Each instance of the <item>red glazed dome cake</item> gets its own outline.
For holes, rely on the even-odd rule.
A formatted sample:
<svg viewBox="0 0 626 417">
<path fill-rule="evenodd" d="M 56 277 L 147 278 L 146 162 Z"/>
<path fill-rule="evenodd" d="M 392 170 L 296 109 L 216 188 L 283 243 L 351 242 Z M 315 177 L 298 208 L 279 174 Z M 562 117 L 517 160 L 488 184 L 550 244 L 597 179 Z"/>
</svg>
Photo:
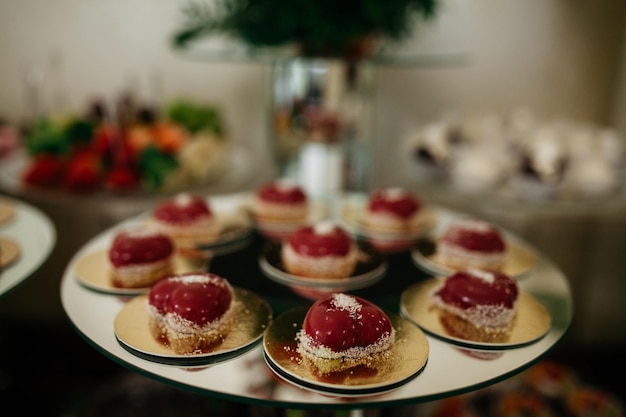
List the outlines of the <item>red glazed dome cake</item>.
<svg viewBox="0 0 626 417">
<path fill-rule="evenodd" d="M 300 222 L 304 220 L 308 213 L 308 197 L 302 188 L 297 184 L 287 180 L 278 180 L 264 184 L 258 189 L 255 196 L 252 209 L 258 220 L 263 221 L 286 222 Z"/>
<path fill-rule="evenodd" d="M 498 229 L 486 222 L 475 219 L 461 219 L 451 224 L 437 240 L 436 260 L 442 264 L 452 269 L 476 268 L 490 270 L 501 270 L 504 264 L 506 252 L 506 242 Z"/>
<path fill-rule="evenodd" d="M 339 226 L 331 222 L 324 221 L 301 227 L 289 235 L 283 243 L 281 250 L 281 259 L 287 272 L 294 275 L 313 278 L 346 278 L 352 274 L 358 261 L 359 251 L 356 243 L 350 235 Z"/>
<path fill-rule="evenodd" d="M 471 341 L 495 343 L 505 342 L 509 338 L 516 314 L 516 308 L 519 291 L 516 281 L 507 275 L 500 272 L 469 269 L 464 271 L 458 271 L 446 278 L 442 285 L 435 289 L 432 295 L 439 312 L 439 317 L 444 328 L 450 335 Z"/>
<path fill-rule="evenodd" d="M 206 352 L 224 339 L 229 329 L 234 309 L 234 300 L 233 289 L 225 279 L 217 275 L 208 273 L 189 273 L 170 276 L 154 285 L 149 293 L 148 304 L 148 309 L 150 328 L 153 337 L 169 345 L 176 354 L 186 354 Z"/>
<path fill-rule="evenodd" d="M 175 246 L 169 237 L 155 230 L 145 227 L 133 227 L 121 231 L 116 234 L 108 251 L 108 259 L 111 270 L 111 281 L 113 286 L 121 288 L 144 288 L 152 285 L 172 272 L 172 258 Z"/>
<path fill-rule="evenodd" d="M 208 241 L 214 238 L 218 231 L 218 224 L 213 212 L 207 200 L 198 195 L 187 193 L 180 193 L 175 196 L 162 202 L 153 210 L 152 221 L 157 230 L 171 237 L 177 245 L 185 247 L 192 246 L 196 243 Z"/>
<path fill-rule="evenodd" d="M 318 300 L 310 307 L 304 319 L 302 328 L 298 334 L 298 351 L 306 362 L 310 363 L 318 374 L 325 374 L 342 371 L 357 366 L 364 366 L 368 368 L 379 369 L 385 365 L 386 360 L 390 358 L 395 335 L 395 331 L 388 317 L 379 307 L 364 299 L 342 293 L 334 293 Z"/>
<path fill-rule="evenodd" d="M 366 226 L 370 228 L 384 231 L 403 232 L 415 228 L 419 223 L 419 217 L 421 206 L 420 200 L 414 195 L 405 189 L 399 188 L 386 188 L 374 191 L 369 196 L 363 220 Z"/>
</svg>

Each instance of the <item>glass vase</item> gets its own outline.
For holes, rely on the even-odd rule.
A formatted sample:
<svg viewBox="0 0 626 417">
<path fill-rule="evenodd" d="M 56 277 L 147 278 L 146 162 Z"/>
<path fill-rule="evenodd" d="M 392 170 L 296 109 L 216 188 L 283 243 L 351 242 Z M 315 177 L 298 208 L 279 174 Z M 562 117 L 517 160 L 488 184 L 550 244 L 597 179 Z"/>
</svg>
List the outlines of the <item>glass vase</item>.
<svg viewBox="0 0 626 417">
<path fill-rule="evenodd" d="M 352 62 L 336 59 L 316 59 L 302 58 L 275 61 L 272 71 L 271 137 L 279 176 L 297 182 L 312 196 L 321 196 L 346 191 L 363 191 L 369 188 L 372 157 L 372 107 L 373 98 L 374 66 L 366 62 Z"/>
</svg>

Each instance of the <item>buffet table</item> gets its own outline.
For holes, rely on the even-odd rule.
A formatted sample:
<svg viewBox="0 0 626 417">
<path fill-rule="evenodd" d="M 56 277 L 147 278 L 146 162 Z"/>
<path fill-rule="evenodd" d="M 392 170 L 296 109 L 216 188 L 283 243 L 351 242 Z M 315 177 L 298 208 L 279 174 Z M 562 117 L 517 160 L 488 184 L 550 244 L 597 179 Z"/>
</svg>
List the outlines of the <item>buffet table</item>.
<svg viewBox="0 0 626 417">
<path fill-rule="evenodd" d="M 174 366 L 143 358 L 129 351 L 117 340 L 114 322 L 119 313 L 134 298 L 94 290 L 82 285 L 76 274 L 76 266 L 87 254 L 107 248 L 116 229 L 145 220 L 144 215 L 130 218 L 95 236 L 78 251 L 67 266 L 61 282 L 61 298 L 64 310 L 78 333 L 96 349 L 114 361 L 136 372 L 182 389 L 230 400 L 289 408 L 312 408 L 359 409 L 428 401 L 472 391 L 511 377 L 540 360 L 562 339 L 571 323 L 573 312 L 572 296 L 566 277 L 550 260 L 538 252 L 533 267 L 518 280 L 520 289 L 535 298 L 546 308 L 551 320 L 548 330 L 536 340 L 515 346 L 458 345 L 425 330 L 428 349 L 426 365 L 416 375 L 392 390 L 372 395 L 331 395 L 301 388 L 284 380 L 271 371 L 264 359 L 264 345 L 261 341 L 232 358 L 204 366 Z M 275 321 L 312 302 L 281 283 L 268 277 L 260 267 L 260 255 L 269 243 L 261 236 L 254 232 L 247 246 L 215 255 L 208 264 L 208 270 L 226 278 L 235 286 L 252 292 L 268 302 Z M 430 274 L 418 266 L 411 252 L 386 255 L 387 269 L 384 277 L 368 287 L 355 289 L 352 293 L 374 302 L 394 316 L 401 313 L 400 302 L 402 294 L 413 285 L 431 279 Z M 248 197 L 247 193 L 211 197 L 211 202 L 222 210 L 237 209 Z M 437 229 L 464 213 L 435 206 L 438 216 Z"/>
</svg>

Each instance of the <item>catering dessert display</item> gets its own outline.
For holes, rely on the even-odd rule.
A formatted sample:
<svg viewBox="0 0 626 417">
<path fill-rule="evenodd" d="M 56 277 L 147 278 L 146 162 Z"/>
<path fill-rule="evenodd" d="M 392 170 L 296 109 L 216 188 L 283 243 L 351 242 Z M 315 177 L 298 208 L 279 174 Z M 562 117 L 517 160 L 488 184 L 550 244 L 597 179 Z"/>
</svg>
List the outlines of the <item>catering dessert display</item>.
<svg viewBox="0 0 626 417">
<path fill-rule="evenodd" d="M 305 317 L 301 330 L 298 334 L 298 351 L 307 362 L 315 369 L 317 373 L 324 374 L 341 371 L 358 366 L 363 366 L 374 369 L 387 366 L 386 361 L 390 356 L 390 351 L 394 343 L 395 331 L 388 316 L 378 307 L 372 303 L 359 297 L 341 293 L 336 293 L 320 299 L 310 307 Z"/>
<path fill-rule="evenodd" d="M 263 340 L 262 358 L 273 376 L 298 388 L 323 394 L 312 399 L 326 404 L 326 396 L 361 398 L 365 401 L 382 401 L 421 398 L 416 387 L 429 386 L 434 377 L 432 372 L 421 372 L 429 361 L 429 334 L 439 339 L 435 344 L 437 371 L 447 367 L 439 359 L 449 357 L 462 366 L 475 359 L 458 353 L 457 346 L 496 351 L 535 343 L 550 330 L 550 313 L 528 294 L 519 291 L 509 338 L 502 342 L 477 342 L 450 336 L 449 331 L 430 326 L 433 320 L 441 328 L 442 307 L 437 306 L 433 297 L 435 286 L 444 280 L 415 273 L 416 284 L 427 285 L 427 298 L 401 296 L 401 316 L 383 308 L 375 299 L 348 293 L 355 289 L 327 291 L 328 282 L 344 285 L 358 279 L 363 273 L 363 260 L 344 278 L 301 277 L 301 281 L 316 282 L 314 289 L 325 288 L 310 305 L 263 280 L 250 262 L 261 261 L 267 247 L 276 248 L 269 261 L 278 267 L 282 266 L 281 250 L 290 239 L 280 243 L 262 239 L 234 256 L 215 257 L 210 271 L 174 272 L 130 297 L 106 297 L 81 282 L 80 262 L 94 252 L 108 250 L 115 236 L 125 229 L 117 226 L 97 236 L 72 261 L 62 284 L 62 299 L 68 314 L 79 330 L 114 357 L 171 381 L 207 391 L 254 398 L 268 398 L 266 390 L 258 395 L 241 392 L 247 388 L 224 388 L 213 376 L 226 372 L 237 385 L 249 374 L 241 369 L 259 361 L 259 352 L 251 351 L 257 341 Z M 532 353 L 518 361 L 518 353 L 492 361 L 481 361 L 476 376 L 465 374 L 462 382 L 434 379 L 443 386 L 435 392 L 467 388 L 486 377 L 496 379 L 532 361 L 537 355 Z M 315 248 L 326 244 L 309 245 L 321 237 L 344 235 L 330 240 L 341 247 L 354 241 L 360 253 L 368 246 L 348 235 L 332 221 L 309 225 L 308 237 L 303 239 L 305 258 L 315 258 Z M 274 300 L 289 307 L 274 319 L 267 304 L 241 286 L 247 284 L 261 288 Z M 377 299 L 392 303 L 402 282 L 393 280 L 376 288 L 367 288 L 364 293 L 377 293 Z M 568 303 L 563 308 L 554 332 L 563 331 L 562 324 L 572 312 Z M 541 278 L 547 275 L 559 280 L 563 275 L 550 273 L 551 263 L 541 263 Z M 552 336 L 536 344 L 538 355 L 554 344 Z M 184 369 L 208 366 L 226 361 L 230 362 L 194 374 Z M 145 214 L 134 219 L 134 223 L 158 233 L 148 226 Z M 528 289 L 546 281 L 531 275 Z M 227 198 L 228 205 L 248 202 L 245 195 L 235 201 Z M 414 316 L 411 307 L 425 310 Z M 162 371 L 163 365 L 181 368 Z M 215 207 L 221 210 L 221 200 L 215 199 Z M 396 390 L 389 398 L 378 396 Z M 448 213 L 441 209 L 442 219 L 447 219 Z M 524 355 L 534 349 L 518 349 Z M 298 285 L 302 282 L 289 281 L 288 285 Z M 495 276 L 496 272 L 480 271 Z M 252 374 L 258 377 L 256 366 Z M 283 272 L 293 278 L 298 276 Z"/>
<path fill-rule="evenodd" d="M 427 121 L 411 130 L 405 141 L 406 153 L 409 157 L 408 173 L 423 184 L 430 183 L 449 186 L 449 190 L 469 195 L 488 195 L 532 201 L 584 201 L 611 198 L 622 187 L 625 157 L 624 141 L 615 128 L 601 126 L 570 119 L 550 120 L 541 118 L 530 110 L 521 108 L 507 115 L 492 113 L 481 116 L 443 117 Z"/>
<path fill-rule="evenodd" d="M 284 267 L 288 273 L 299 276 L 315 278 L 346 278 L 352 274 L 359 259 L 359 251 L 356 241 L 340 226 L 330 221 L 322 221 L 311 225 L 303 226 L 289 235 L 282 245 L 281 256 Z"/>
<path fill-rule="evenodd" d="M 157 230 L 170 237 L 178 247 L 192 247 L 203 242 L 209 242 L 214 239 L 219 231 L 219 226 L 217 220 L 209 203 L 206 199 L 199 195 L 187 192 L 183 192 L 163 201 L 156 206 L 152 212 L 151 223 Z"/>
<path fill-rule="evenodd" d="M 205 352 L 211 349 L 224 338 L 230 327 L 235 303 L 232 288 L 227 280 L 214 274 L 204 273 L 189 273 L 171 276 L 159 282 L 152 287 L 149 294 L 148 303 L 149 325 L 154 338 L 166 344 L 177 354 L 187 354 Z"/>
<path fill-rule="evenodd" d="M 448 333 L 455 337 L 480 342 L 504 342 L 508 340 L 516 317 L 519 289 L 515 280 L 504 274 L 499 272 L 471 269 L 457 272 L 446 278 L 442 284 L 433 291 L 432 296 L 442 324 Z"/>
<path fill-rule="evenodd" d="M 507 247 L 505 240 L 498 228 L 487 222 L 477 219 L 469 218 L 453 221 L 436 240 L 436 250 L 435 257 L 436 261 L 453 270 L 469 268 L 476 268 L 490 270 L 501 270 L 504 264 Z"/>
<path fill-rule="evenodd" d="M 113 238 L 107 254 L 110 267 L 110 279 L 114 287 L 129 288 L 147 288 L 173 272 L 172 260 L 174 253 L 174 245 L 171 239 L 167 236 L 146 226 L 136 225 L 118 231 Z"/>
</svg>

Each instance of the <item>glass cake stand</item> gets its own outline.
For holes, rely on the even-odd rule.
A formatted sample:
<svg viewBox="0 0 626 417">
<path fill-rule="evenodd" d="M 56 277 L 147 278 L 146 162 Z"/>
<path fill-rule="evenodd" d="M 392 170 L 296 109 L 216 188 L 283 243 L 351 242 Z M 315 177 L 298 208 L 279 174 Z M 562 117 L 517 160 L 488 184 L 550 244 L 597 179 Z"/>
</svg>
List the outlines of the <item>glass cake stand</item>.
<svg viewBox="0 0 626 417">
<path fill-rule="evenodd" d="M 539 361 L 561 340 L 570 325 L 573 314 L 573 304 L 568 280 L 552 261 L 538 252 L 533 268 L 518 281 L 521 290 L 531 295 L 544 306 L 550 319 L 550 325 L 544 336 L 521 346 L 500 348 L 459 345 L 428 331 L 423 331 L 428 347 L 426 364 L 417 375 L 389 391 L 356 396 L 335 395 L 304 389 L 276 376 L 265 361 L 263 342 L 228 360 L 200 367 L 167 366 L 132 354 L 117 341 L 114 326 L 116 317 L 130 299 L 90 290 L 80 284 L 75 272 L 76 263 L 85 255 L 108 245 L 116 226 L 141 221 L 139 217 L 129 219 L 95 236 L 78 251 L 67 266 L 62 279 L 60 291 L 63 306 L 76 331 L 99 352 L 131 370 L 176 387 L 222 399 L 291 409 L 320 408 L 351 410 L 358 415 L 359 411 L 368 408 L 393 406 L 433 400 L 473 391 L 511 377 Z M 233 253 L 217 256 L 210 261 L 209 270 L 226 278 L 236 287 L 247 289 L 269 303 L 275 321 L 294 310 L 309 305 L 311 301 L 294 294 L 288 287 L 266 277 L 259 264 L 259 255 L 267 242 L 260 236 L 256 236 L 247 246 Z M 368 287 L 351 292 L 375 303 L 395 316 L 401 314 L 400 304 L 401 296 L 410 286 L 433 278 L 417 266 L 408 252 L 388 255 L 388 269 L 385 276 Z M 250 196 L 246 193 L 211 197 L 223 207 L 237 207 Z M 438 228 L 464 214 L 437 206 Z"/>
</svg>

